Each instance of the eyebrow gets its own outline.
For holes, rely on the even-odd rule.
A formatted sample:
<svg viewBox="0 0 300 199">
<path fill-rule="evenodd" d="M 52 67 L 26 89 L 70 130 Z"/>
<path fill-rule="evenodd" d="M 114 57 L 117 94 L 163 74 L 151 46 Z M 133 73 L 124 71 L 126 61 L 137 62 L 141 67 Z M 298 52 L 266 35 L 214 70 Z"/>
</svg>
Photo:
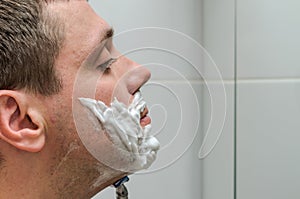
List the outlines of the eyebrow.
<svg viewBox="0 0 300 199">
<path fill-rule="evenodd" d="M 111 28 L 107 30 L 106 31 L 103 38 L 101 39 L 101 43 L 102 42 L 108 39 L 113 37 L 114 33 L 114 29 L 112 28 Z"/>
<path fill-rule="evenodd" d="M 113 37 L 114 33 L 114 29 L 111 27 L 104 31 L 103 37 L 101 33 L 101 35 L 96 45 L 95 47 L 94 45 L 94 49 L 92 49 L 90 53 L 86 59 L 94 59 L 90 57 L 92 56 L 93 58 L 94 56 L 99 57 L 104 44 L 107 42 L 106 40 Z M 92 61 L 95 62 L 95 61 L 96 60 Z M 104 41 L 105 43 L 103 43 Z"/>
</svg>

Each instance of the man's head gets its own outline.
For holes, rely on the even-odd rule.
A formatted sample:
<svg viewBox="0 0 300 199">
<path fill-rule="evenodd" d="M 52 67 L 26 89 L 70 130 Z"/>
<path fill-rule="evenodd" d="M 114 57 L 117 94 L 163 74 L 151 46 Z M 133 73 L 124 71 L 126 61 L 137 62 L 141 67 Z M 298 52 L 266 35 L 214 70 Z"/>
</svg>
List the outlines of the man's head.
<svg viewBox="0 0 300 199">
<path fill-rule="evenodd" d="M 77 97 L 88 97 L 100 100 L 109 105 L 114 97 L 126 104 L 130 103 L 134 94 L 150 77 L 149 71 L 123 56 L 119 55 L 112 43 L 111 38 L 113 32 L 110 27 L 102 18 L 98 17 L 85 0 L 59 0 L 55 1 L 15 0 L 3 0 L 0 4 L 0 35 L 1 39 L 0 50 L 1 61 L 0 66 L 1 73 L 0 88 L 0 151 L 4 160 L 0 174 L 0 192 L 8 194 L 13 187 L 21 184 L 14 196 L 28 191 L 28 187 L 33 187 L 31 198 L 40 198 L 46 196 L 50 198 L 69 197 L 90 197 L 127 173 L 110 168 L 98 161 L 89 153 L 80 140 L 74 120 L 74 108 L 76 112 L 84 110 L 77 101 Z M 104 149 L 111 144 L 108 139 L 99 140 L 99 145 Z M 89 133 L 95 129 L 88 124 L 87 128 Z M 76 122 L 86 123 L 86 116 Z"/>
</svg>

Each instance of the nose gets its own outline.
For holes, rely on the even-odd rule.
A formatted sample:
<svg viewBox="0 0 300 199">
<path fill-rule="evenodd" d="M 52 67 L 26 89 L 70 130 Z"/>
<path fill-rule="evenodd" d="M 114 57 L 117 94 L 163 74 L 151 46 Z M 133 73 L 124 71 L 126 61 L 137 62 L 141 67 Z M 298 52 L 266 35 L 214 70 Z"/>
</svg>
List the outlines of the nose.
<svg viewBox="0 0 300 199">
<path fill-rule="evenodd" d="M 150 79 L 151 75 L 150 71 L 144 67 L 139 65 L 139 66 L 136 67 L 129 71 L 129 77 L 127 80 L 127 88 L 130 94 L 133 94 L 141 87 Z"/>
<path fill-rule="evenodd" d="M 127 87 L 128 92 L 131 94 L 133 94 L 149 80 L 151 76 L 151 72 L 148 69 L 141 65 L 127 58 L 125 58 L 127 63 L 127 70 L 125 74 L 124 75 L 124 80 Z"/>
</svg>

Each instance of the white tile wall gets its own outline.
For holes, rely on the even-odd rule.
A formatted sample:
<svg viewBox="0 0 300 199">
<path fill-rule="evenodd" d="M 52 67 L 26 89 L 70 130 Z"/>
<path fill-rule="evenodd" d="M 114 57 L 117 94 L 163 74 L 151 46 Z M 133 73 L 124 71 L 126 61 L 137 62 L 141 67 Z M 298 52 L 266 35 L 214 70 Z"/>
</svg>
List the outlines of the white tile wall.
<svg viewBox="0 0 300 199">
<path fill-rule="evenodd" d="M 234 148 L 233 140 L 234 122 L 234 82 L 228 83 L 228 81 L 225 85 L 227 99 L 226 106 L 227 110 L 226 115 L 224 126 L 222 130 L 221 135 L 216 145 L 212 151 L 203 161 L 203 199 L 233 199 L 234 188 L 233 184 L 234 168 L 233 154 Z M 205 114 L 203 120 L 204 120 L 203 125 L 205 134 L 208 129 L 208 125 L 210 121 L 211 112 L 210 99 L 209 94 L 205 88 L 203 91 L 203 97 L 202 97 L 205 102 L 204 111 Z M 217 102 L 222 104 L 222 101 Z M 216 114 L 222 114 L 221 112 Z"/>
<path fill-rule="evenodd" d="M 300 137 L 298 132 L 300 127 L 298 119 L 300 115 L 299 95 L 300 87 L 300 75 L 299 60 L 300 42 L 299 38 L 300 28 L 299 12 L 300 4 L 298 0 L 275 1 L 269 0 L 255 0 L 251 1 L 237 0 L 237 16 L 238 22 L 237 27 L 237 69 L 239 81 L 237 95 L 237 199 L 244 199 L 260 198 L 269 199 L 279 199 L 284 198 L 295 199 L 300 197 L 299 184 L 300 174 L 299 170 L 300 160 L 298 153 L 300 146 L 298 141 Z"/>
<path fill-rule="evenodd" d="M 234 0 L 203 0 L 203 45 L 210 55 L 218 67 L 224 80 L 234 80 Z M 210 75 L 208 71 L 209 76 L 212 76 L 213 80 L 214 75 Z"/>
<path fill-rule="evenodd" d="M 202 2 L 198 0 L 188 0 L 184 1 L 178 0 L 163 0 L 165 1 L 155 0 L 148 1 L 134 0 L 121 1 L 115 0 L 105 1 L 93 0 L 89 0 L 90 4 L 97 10 L 95 11 L 106 20 L 119 32 L 138 27 L 161 27 L 173 29 L 185 33 L 199 41 L 202 36 L 198 33 L 202 30 L 200 25 L 202 16 L 201 7 Z"/>
<path fill-rule="evenodd" d="M 203 45 L 215 63 L 222 76 L 225 83 L 226 95 L 226 106 L 227 110 L 224 127 L 220 138 L 213 150 L 203 161 L 203 199 L 233 199 L 234 191 L 234 152 L 233 148 L 234 124 L 234 0 L 203 0 Z M 204 87 L 203 96 L 205 102 L 203 106 L 204 108 L 203 117 L 204 121 L 203 125 L 205 134 L 208 127 L 208 123 L 211 115 L 210 102 L 211 99 L 207 91 Z M 205 74 L 209 83 L 212 84 L 219 84 L 223 81 L 218 81 L 212 62 L 205 59 Z M 221 100 L 218 104 L 222 104 Z"/>
<path fill-rule="evenodd" d="M 263 81 L 247 82 L 247 81 L 239 83 L 238 88 L 237 129 L 238 135 L 238 142 L 237 152 L 238 156 L 237 173 L 237 199 L 251 199 L 255 198 L 272 199 L 280 199 L 284 198 L 295 199 L 300 198 L 300 193 L 299 189 L 300 185 L 300 158 L 299 154 L 300 146 L 299 144 L 300 136 L 299 132 L 300 126 L 299 120 L 300 116 L 300 81 Z"/>
<path fill-rule="evenodd" d="M 287 77 L 292 78 L 300 76 L 300 72 L 299 68 L 300 58 L 299 54 L 300 50 L 300 41 L 299 37 L 300 33 L 300 12 L 300 0 L 287 0 L 283 1 L 273 0 L 238 0 L 237 14 L 238 16 L 238 32 L 237 36 L 238 40 L 238 74 L 239 78 L 278 78 Z"/>
</svg>

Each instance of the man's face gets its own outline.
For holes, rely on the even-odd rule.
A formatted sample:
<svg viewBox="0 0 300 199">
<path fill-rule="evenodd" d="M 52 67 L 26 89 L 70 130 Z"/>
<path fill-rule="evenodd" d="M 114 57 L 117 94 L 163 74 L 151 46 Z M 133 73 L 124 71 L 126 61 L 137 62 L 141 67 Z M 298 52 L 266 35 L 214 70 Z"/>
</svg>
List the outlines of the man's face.
<svg viewBox="0 0 300 199">
<path fill-rule="evenodd" d="M 128 104 L 133 94 L 150 78 L 150 72 L 143 67 L 121 55 L 117 51 L 113 45 L 112 40 L 112 28 L 101 18 L 93 11 L 86 1 L 75 1 L 59 3 L 55 3 L 49 7 L 55 12 L 53 13 L 58 13 L 62 19 L 65 26 L 65 33 L 66 33 L 64 45 L 59 57 L 56 63 L 56 67 L 62 77 L 64 87 L 62 92 L 74 92 L 72 91 L 80 92 L 84 95 L 94 94 L 95 98 L 104 102 L 109 105 L 113 97 L 117 97 L 119 101 Z M 79 88 L 74 88 L 75 82 L 83 90 L 79 91 Z M 109 60 L 112 64 L 109 66 L 108 62 Z"/>
<path fill-rule="evenodd" d="M 107 139 L 95 135 L 95 127 L 89 119 L 88 115 L 78 100 L 79 97 L 91 98 L 102 101 L 109 106 L 115 96 L 119 101 L 127 105 L 132 101 L 133 95 L 150 77 L 150 72 L 117 52 L 112 43 L 111 27 L 101 18 L 95 14 L 95 13 L 85 0 L 76 1 L 52 3 L 48 5 L 49 12 L 56 14 L 64 25 L 65 29 L 64 45 L 56 61 L 55 67 L 58 74 L 61 78 L 63 87 L 59 94 L 51 97 L 46 100 L 48 131 L 49 135 L 46 143 L 46 147 L 53 155 L 57 165 L 52 172 L 56 172 L 59 168 L 61 173 L 73 172 L 79 174 L 79 170 L 83 172 L 83 175 L 88 176 L 87 170 L 90 170 L 91 179 L 97 169 L 92 167 L 98 166 L 104 168 L 102 164 L 94 159 L 82 144 L 81 140 L 86 139 L 93 141 L 93 147 L 99 146 L 103 153 L 110 154 L 109 148 L 112 143 Z M 68 166 L 64 169 L 60 166 L 62 162 Z M 119 178 L 112 174 L 110 178 Z M 140 123 L 142 126 L 147 124 Z M 80 136 L 85 135 L 84 139 Z"/>
</svg>

